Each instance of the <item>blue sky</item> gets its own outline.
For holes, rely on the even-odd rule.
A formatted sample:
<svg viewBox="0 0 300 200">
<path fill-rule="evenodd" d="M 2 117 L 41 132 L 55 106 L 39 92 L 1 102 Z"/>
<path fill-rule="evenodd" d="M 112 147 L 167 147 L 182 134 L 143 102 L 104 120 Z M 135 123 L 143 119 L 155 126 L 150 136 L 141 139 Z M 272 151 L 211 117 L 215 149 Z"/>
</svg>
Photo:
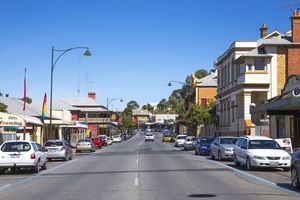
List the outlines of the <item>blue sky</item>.
<svg viewBox="0 0 300 200">
<path fill-rule="evenodd" d="M 81 46 L 88 47 L 93 55 L 89 57 L 82 56 L 84 49 L 73 50 L 63 55 L 58 61 L 54 70 L 53 99 L 69 97 L 86 97 L 89 91 L 96 91 L 96 99 L 99 104 L 106 105 L 107 99 L 123 98 L 123 102 L 116 100 L 110 104 L 109 109 L 124 109 L 129 101 L 134 100 L 141 106 L 149 102 L 158 102 L 164 98 L 168 99 L 173 90 L 181 88 L 180 84 L 174 83 L 172 87 L 167 87 L 168 81 L 172 80 L 184 82 L 187 76 L 200 69 L 213 70 L 213 62 L 230 47 L 234 40 L 257 40 L 260 36 L 259 29 L 263 23 L 267 24 L 269 33 L 275 30 L 285 32 L 291 29 L 290 17 L 293 9 L 300 7 L 299 1 L 283 0 L 229 0 L 225 1 L 207 0 L 80 0 L 53 0 L 49 1 L 33 0 L 0 0 L 1 35 L 0 60 L 1 77 L 0 82 L 0 92 L 18 98 L 23 97 L 24 68 L 26 67 L 27 96 L 36 101 L 42 101 L 45 91 L 50 97 L 51 48 L 64 49 Z M 55 52 L 56 57 L 60 54 Z"/>
</svg>

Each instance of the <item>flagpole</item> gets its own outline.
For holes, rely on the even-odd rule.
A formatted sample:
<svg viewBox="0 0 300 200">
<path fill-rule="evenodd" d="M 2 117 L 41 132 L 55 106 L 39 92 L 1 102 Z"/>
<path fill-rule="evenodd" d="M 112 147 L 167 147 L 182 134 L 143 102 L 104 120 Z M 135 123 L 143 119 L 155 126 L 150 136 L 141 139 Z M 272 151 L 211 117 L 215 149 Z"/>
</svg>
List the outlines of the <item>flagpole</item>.
<svg viewBox="0 0 300 200">
<path fill-rule="evenodd" d="M 24 71 L 24 95 L 23 99 L 24 105 L 23 103 L 24 118 L 24 122 L 23 137 L 24 142 L 26 139 L 26 121 L 25 117 L 26 107 L 26 72 L 27 70 L 25 66 Z"/>
</svg>

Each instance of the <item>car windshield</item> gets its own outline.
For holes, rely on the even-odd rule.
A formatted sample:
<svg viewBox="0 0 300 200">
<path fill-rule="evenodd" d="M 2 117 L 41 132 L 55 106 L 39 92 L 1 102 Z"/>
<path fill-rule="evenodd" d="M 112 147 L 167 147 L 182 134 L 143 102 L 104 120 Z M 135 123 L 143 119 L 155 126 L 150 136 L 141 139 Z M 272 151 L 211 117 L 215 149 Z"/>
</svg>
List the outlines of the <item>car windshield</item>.
<svg viewBox="0 0 300 200">
<path fill-rule="evenodd" d="M 90 143 L 90 140 L 79 140 L 78 143 L 84 143 L 85 142 Z"/>
<path fill-rule="evenodd" d="M 50 147 L 63 146 L 63 143 L 60 141 L 47 141 L 45 144 L 45 146 Z"/>
<path fill-rule="evenodd" d="M 249 149 L 282 149 L 281 147 L 276 141 L 272 140 L 251 140 L 249 143 Z"/>
<path fill-rule="evenodd" d="M 194 141 L 196 139 L 193 137 L 188 137 L 187 136 L 186 141 Z"/>
<path fill-rule="evenodd" d="M 202 138 L 200 142 L 202 144 L 211 144 L 214 140 L 214 138 Z"/>
<path fill-rule="evenodd" d="M 154 134 L 148 133 L 147 132 L 146 136 L 152 136 Z"/>
<path fill-rule="evenodd" d="M 178 136 L 177 139 L 184 139 L 188 136 Z"/>
<path fill-rule="evenodd" d="M 162 137 L 171 137 L 171 135 L 166 134 Z"/>
<path fill-rule="evenodd" d="M 19 151 L 17 152 L 24 151 L 29 151 L 31 148 L 30 144 L 27 142 L 10 142 L 3 144 L 3 146 L 1 147 L 1 151 L 6 152 L 12 152 Z"/>
<path fill-rule="evenodd" d="M 220 140 L 220 144 L 235 144 L 237 140 L 237 138 L 221 138 Z"/>
</svg>

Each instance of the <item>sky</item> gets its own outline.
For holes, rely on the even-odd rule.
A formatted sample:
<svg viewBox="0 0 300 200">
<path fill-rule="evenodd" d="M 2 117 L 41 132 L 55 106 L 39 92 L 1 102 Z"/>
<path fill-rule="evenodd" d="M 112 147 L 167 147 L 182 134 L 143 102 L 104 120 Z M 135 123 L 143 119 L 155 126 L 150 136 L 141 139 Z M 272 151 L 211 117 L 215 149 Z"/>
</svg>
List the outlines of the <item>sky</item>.
<svg viewBox="0 0 300 200">
<path fill-rule="evenodd" d="M 181 88 L 182 84 L 174 82 L 172 87 L 167 86 L 169 81 L 185 82 L 186 77 L 200 69 L 210 70 L 214 68 L 213 62 L 226 51 L 235 40 L 256 40 L 260 38 L 260 29 L 263 23 L 267 23 L 268 33 L 276 30 L 283 33 L 291 29 L 291 19 L 292 11 L 300 7 L 300 0 L 127 0 L 53 0 L 49 1 L 33 0 L 0 0 L 0 75 L 0 90 L 3 95 L 7 94 L 11 97 L 22 98 L 24 93 L 24 71 L 26 67 L 26 96 L 31 98 L 34 102 L 43 101 L 45 92 L 50 100 L 52 46 L 56 50 L 64 50 L 77 47 L 88 47 L 93 56 L 84 56 L 85 49 L 73 49 L 60 56 L 62 52 L 54 50 L 54 60 L 58 59 L 53 71 L 53 100 L 72 97 L 87 97 L 88 92 L 95 92 L 97 103 L 106 106 L 108 98 L 110 102 L 110 110 L 123 110 L 131 100 L 136 101 L 140 107 L 150 102 L 160 102 L 164 97 L 167 101 L 173 90 Z M 122 98 L 124 102 L 120 102 L 118 98 Z"/>
</svg>

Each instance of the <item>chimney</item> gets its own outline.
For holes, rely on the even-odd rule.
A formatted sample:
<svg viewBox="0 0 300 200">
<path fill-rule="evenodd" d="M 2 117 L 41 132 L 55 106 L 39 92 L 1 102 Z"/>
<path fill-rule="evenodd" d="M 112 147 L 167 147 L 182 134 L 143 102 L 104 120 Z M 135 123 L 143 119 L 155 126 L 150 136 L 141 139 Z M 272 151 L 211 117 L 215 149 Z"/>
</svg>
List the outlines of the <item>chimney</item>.
<svg viewBox="0 0 300 200">
<path fill-rule="evenodd" d="M 293 12 L 293 16 L 291 18 L 292 34 L 292 41 L 293 43 L 300 42 L 300 11 L 298 10 Z"/>
<path fill-rule="evenodd" d="M 96 100 L 96 93 L 94 92 L 88 92 L 88 97 L 93 99 Z"/>
<path fill-rule="evenodd" d="M 262 27 L 260 28 L 261 34 L 261 38 L 263 38 L 267 36 L 267 32 L 268 28 L 266 25 L 266 23 L 263 23 Z"/>
</svg>

